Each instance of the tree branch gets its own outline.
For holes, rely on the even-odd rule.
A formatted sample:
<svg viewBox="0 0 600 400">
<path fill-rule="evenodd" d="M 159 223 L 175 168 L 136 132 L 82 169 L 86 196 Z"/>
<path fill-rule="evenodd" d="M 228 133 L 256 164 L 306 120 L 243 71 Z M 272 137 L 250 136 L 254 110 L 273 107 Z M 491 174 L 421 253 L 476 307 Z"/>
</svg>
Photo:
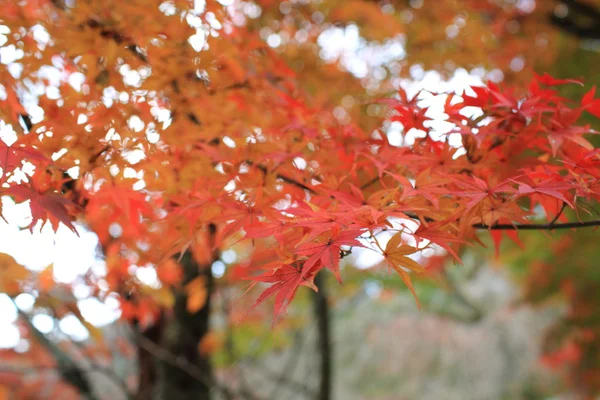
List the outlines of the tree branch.
<svg viewBox="0 0 600 400">
<path fill-rule="evenodd" d="M 455 282 L 446 269 L 442 269 L 442 273 L 446 280 L 446 282 L 451 291 L 451 294 L 464 306 L 470 310 L 470 315 L 467 321 L 473 323 L 480 321 L 483 317 L 483 312 L 470 301 Z"/>
<path fill-rule="evenodd" d="M 481 223 L 472 225 L 474 229 L 483 230 L 548 230 L 563 229 L 580 228 L 600 226 L 600 220 L 585 221 L 581 222 L 557 223 L 556 222 L 564 210 L 564 204 L 563 208 L 551 223 L 543 224 L 497 224 L 491 225 L 481 224 Z M 287 183 L 308 191 L 312 194 L 318 193 L 310 187 L 300 182 L 286 176 L 277 173 L 277 177 Z M 404 212 L 404 214 L 413 219 L 420 220 L 418 215 L 408 212 Z M 259 165 L 257 166 L 261 171 L 266 172 L 266 167 Z M 436 222 L 438 221 L 428 218 L 424 218 L 428 222 Z M 366 185 L 372 184 L 374 182 L 369 181 Z"/>
<path fill-rule="evenodd" d="M 578 0 L 561 0 L 562 3 L 568 6 L 569 11 L 575 11 L 583 15 L 596 19 L 600 19 L 600 12 L 594 7 L 588 4 L 583 3 Z"/>
<path fill-rule="evenodd" d="M 214 387 L 230 399 L 232 395 L 227 388 L 217 383 L 212 376 L 207 376 L 203 370 L 187 360 L 185 357 L 179 357 L 168 350 L 158 345 L 149 339 L 142 335 L 137 335 L 137 341 L 139 345 L 158 359 L 172 366 L 185 373 L 194 379 L 204 384 L 209 387 Z"/>
<path fill-rule="evenodd" d="M 276 177 L 287 183 L 307 191 L 312 194 L 318 194 L 314 189 L 307 185 L 294 179 L 280 173 L 276 173 Z M 261 164 L 257 164 L 256 167 L 265 175 L 268 171 L 267 167 Z M 254 165 L 254 163 L 250 160 L 244 161 L 250 165 Z"/>
<path fill-rule="evenodd" d="M 472 225 L 474 229 L 485 230 L 545 230 L 564 229 L 600 226 L 600 220 L 585 221 L 581 222 L 557 223 L 556 222 L 564 210 L 565 206 L 563 203 L 563 207 L 552 222 L 544 224 L 497 224 L 491 225 L 481 224 L 481 223 Z M 287 183 L 310 192 L 312 194 L 317 194 L 317 192 L 312 188 L 294 179 L 277 173 L 277 177 Z M 404 214 L 413 219 L 420 220 L 419 216 L 409 212 L 404 212 Z M 265 166 L 259 164 L 257 167 L 266 174 L 267 170 Z M 437 222 L 437 221 L 429 218 L 425 218 L 425 221 L 430 222 Z M 364 186 L 370 185 L 374 183 L 373 181 L 368 181 Z"/>
<path fill-rule="evenodd" d="M 564 229 L 579 228 L 600 226 L 600 220 L 590 220 L 592 221 L 574 222 L 562 223 L 530 224 L 495 224 L 490 226 L 485 224 L 474 224 L 472 228 L 484 230 L 547 230 Z"/>
<path fill-rule="evenodd" d="M 19 308 L 13 298 L 10 297 L 19 315 L 37 341 L 45 347 L 55 359 L 60 376 L 64 381 L 79 391 L 83 397 L 92 400 L 99 400 L 93 391 L 92 386 L 84 370 L 79 366 L 63 351 L 55 344 L 50 341 L 45 335 L 34 326 L 28 315 Z"/>
<path fill-rule="evenodd" d="M 237 352 L 232 338 L 226 339 L 226 349 L 230 361 L 237 360 L 238 365 L 244 363 L 253 364 L 243 367 L 238 375 L 241 383 L 237 391 L 244 399 L 251 400 L 258 398 L 247 389 L 247 381 L 244 374 L 244 370 L 250 368 L 253 373 L 258 373 L 266 378 L 277 382 L 276 386 L 273 390 L 277 389 L 279 384 L 284 384 L 297 393 L 303 393 L 309 399 L 313 399 L 316 393 L 305 384 L 300 381 L 292 379 L 291 375 L 295 369 L 295 365 L 292 365 L 292 358 L 298 359 L 306 340 L 305 334 L 299 339 L 303 340 L 298 345 L 299 337 L 299 332 L 295 332 L 295 350 L 288 360 L 287 367 L 283 368 L 284 372 L 280 370 L 276 371 L 269 366 L 258 359 L 258 356 L 248 357 L 243 357 Z M 228 336 L 231 336 L 231 329 L 228 327 Z M 278 398 L 273 395 L 268 398 Z"/>
<path fill-rule="evenodd" d="M 281 388 L 287 381 L 287 377 L 292 375 L 298 364 L 305 342 L 305 338 L 300 335 L 297 331 L 294 338 L 295 346 L 295 351 L 290 351 L 291 354 L 288 357 L 281 370 L 277 375 L 278 375 L 275 379 L 276 381 L 272 391 L 269 397 L 271 399 L 281 398 L 278 394 Z M 296 343 L 300 342 L 299 345 Z"/>
<path fill-rule="evenodd" d="M 178 357 L 166 349 L 158 345 L 146 337 L 138 334 L 136 339 L 139 345 L 157 358 L 168 363 L 185 372 L 193 378 L 206 384 L 212 386 L 213 382 L 211 378 L 205 375 L 202 370 L 182 357 Z"/>
<path fill-rule="evenodd" d="M 600 39 L 600 12 L 592 6 L 580 2 L 576 0 L 562 0 L 561 3 L 569 8 L 567 16 L 559 16 L 554 13 L 550 14 L 550 22 L 556 27 L 581 39 Z"/>
</svg>

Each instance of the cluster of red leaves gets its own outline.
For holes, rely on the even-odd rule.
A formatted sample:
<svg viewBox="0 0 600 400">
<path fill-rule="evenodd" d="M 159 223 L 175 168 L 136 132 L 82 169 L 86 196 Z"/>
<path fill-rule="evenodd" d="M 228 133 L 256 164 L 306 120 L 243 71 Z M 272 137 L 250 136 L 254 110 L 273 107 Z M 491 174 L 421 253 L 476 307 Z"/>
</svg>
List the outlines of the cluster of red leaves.
<svg viewBox="0 0 600 400">
<path fill-rule="evenodd" d="M 106 14 L 100 2 L 83 7 L 55 9 L 47 1 L 35 18 L 56 21 L 46 25 L 54 44 L 43 49 L 31 42 L 23 62 L 35 65 L 36 54 L 64 59 L 65 75 L 78 69 L 87 73 L 86 90 L 74 91 L 66 81 L 60 83 L 65 103 L 61 108 L 52 99 L 40 98 L 47 117 L 28 137 L 31 144 L 19 144 L 5 149 L 3 193 L 30 202 L 33 220 L 61 221 L 70 227 L 72 218 L 82 217 L 99 236 L 104 248 L 117 249 L 116 271 L 110 271 L 111 290 L 122 293 L 140 285 L 127 265 L 160 265 L 168 258 L 190 248 L 199 264 L 207 268 L 217 254 L 241 240 L 256 245 L 252 259 L 261 259 L 273 268 L 255 276 L 251 270 L 245 277 L 259 283 L 272 283 L 258 302 L 274 295 L 276 314 L 283 313 L 300 285 L 313 286 L 312 279 L 322 269 L 330 270 L 341 282 L 340 259 L 354 247 L 364 247 L 381 255 L 412 289 L 409 271 L 421 274 L 425 270 L 414 260 L 424 248 L 439 247 L 458 259 L 460 247 L 477 238 L 476 230 L 511 230 L 554 227 L 564 207 L 582 211 L 600 196 L 598 181 L 599 152 L 584 138 L 593 131 L 576 123 L 584 111 L 600 115 L 600 101 L 592 88 L 578 104 L 569 104 L 553 86 L 578 82 L 537 75 L 529 85 L 525 96 L 516 96 L 512 90 L 492 84 L 473 88 L 461 96 L 447 94 L 444 109 L 446 124 L 452 127 L 441 136 L 431 126 L 427 107 L 400 89 L 395 97 L 377 101 L 390 107 L 388 118 L 374 130 L 362 121 L 341 121 L 335 117 L 330 101 L 313 98 L 301 87 L 302 81 L 281 56 L 264 45 L 258 34 L 232 23 L 236 12 L 209 1 L 203 14 L 194 15 L 210 27 L 208 15 L 219 18 L 223 28 L 216 28 L 200 58 L 188 47 L 179 46 L 195 31 L 174 14 L 152 9 L 142 16 L 149 22 L 142 35 L 132 17 L 134 2 L 114 11 L 110 21 L 90 21 L 88 16 Z M 2 73 L 7 80 L 6 115 L 14 121 L 25 112 L 13 89 L 21 86 L 9 73 Z M 423 134 L 409 146 L 392 146 L 386 132 L 392 122 L 402 124 L 405 135 L 417 130 Z M 126 86 L 119 71 L 125 63 L 130 69 L 149 66 L 153 73 L 133 88 Z M 31 179 L 19 184 L 6 179 L 25 159 L 37 166 Z M 103 104 L 107 82 L 127 96 L 109 106 Z M 61 171 L 78 165 L 80 178 L 66 189 Z M 9 15 L 8 26 L 29 24 L 25 15 Z M 154 132 L 132 128 L 128 122 L 134 116 Z M 126 158 L 133 151 L 143 152 L 143 160 L 134 164 Z M 54 163 L 47 160 L 64 146 L 69 151 Z M 384 230 L 395 234 L 386 245 L 379 242 Z M 149 143 L 147 133 L 160 133 L 160 141 Z M 169 112 L 169 125 L 159 119 L 159 111 Z M 77 114 L 88 120 L 85 129 L 78 127 Z M 548 220 L 544 226 L 533 224 L 535 218 Z M 136 41 L 135 46 L 120 46 L 122 41 Z M 503 235 L 493 234 L 497 248 Z M 138 179 L 125 178 L 126 169 Z M 69 208 L 71 198 L 81 207 Z M 145 189 L 132 189 L 140 181 Z M 53 178 L 40 187 L 46 175 Z M 515 231 L 507 236 L 517 240 Z"/>
<path fill-rule="evenodd" d="M 273 133 L 266 142 L 254 144 L 252 151 L 261 153 L 261 162 L 248 161 L 248 149 L 216 149 L 210 146 L 200 146 L 195 154 L 224 164 L 223 178 L 194 187 L 186 196 L 171 197 L 162 207 L 168 212 L 166 219 L 154 217 L 143 193 L 104 185 L 88 194 L 88 221 L 105 226 L 99 232 L 106 232 L 109 223 L 118 221 L 130 230 L 124 236 L 134 238 L 157 236 L 186 220 L 191 233 L 195 226 L 210 222 L 219 224 L 217 241 L 210 246 L 223 248 L 231 239 L 266 240 L 276 250 L 271 268 L 263 274 L 248 277 L 255 282 L 273 283 L 257 300 L 257 304 L 274 295 L 276 315 L 283 313 L 300 285 L 313 286 L 312 279 L 322 269 L 330 269 L 341 282 L 339 267 L 341 257 L 353 247 L 365 247 L 383 255 L 412 290 L 409 271 L 421 273 L 425 270 L 409 256 L 427 247 L 439 246 L 457 258 L 460 246 L 476 237 L 476 229 L 509 229 L 512 240 L 518 240 L 515 232 L 541 216 L 553 225 L 564 207 L 585 211 L 586 202 L 599 200 L 599 152 L 584 138 L 592 129 L 575 124 L 583 111 L 600 115 L 600 101 L 594 98 L 594 88 L 587 93 L 580 104 L 570 105 L 551 87 L 573 82 L 555 79 L 546 75 L 537 77 L 529 86 L 529 96 L 519 98 L 491 83 L 486 87 L 472 87 L 473 94 L 449 95 L 445 104 L 446 121 L 453 125 L 442 140 L 433 140 L 431 129 L 425 127 L 427 107 L 420 107 L 417 98 L 409 99 L 401 89 L 397 98 L 384 100 L 391 107 L 389 121 L 398 121 L 408 130 L 413 128 L 426 131 L 426 137 L 416 140 L 413 146 L 396 147 L 389 144 L 384 130 L 365 132 L 353 125 L 339 126 L 326 119 L 322 126 L 324 134 L 302 133 L 308 147 L 292 155 L 271 148 L 283 133 Z M 30 200 L 34 221 L 55 218 L 71 227 L 64 204 L 68 201 L 52 193 L 41 193 L 21 184 L 5 190 L 6 194 Z M 390 230 L 397 232 L 384 249 L 378 242 L 378 234 Z M 299 169 L 290 156 L 300 156 L 309 167 Z M 461 135 L 462 146 L 450 145 L 450 135 Z M 417 229 L 409 229 L 401 220 L 417 221 Z M 163 222 L 163 230 L 141 222 Z M 226 181 L 235 183 L 236 190 L 225 189 Z M 495 232 L 493 237 L 498 248 L 502 235 Z M 473 117 L 473 106 L 480 111 Z M 171 245 L 180 246 L 180 240 Z"/>
<path fill-rule="evenodd" d="M 350 104 L 366 95 L 360 81 L 318 58 L 318 36 L 332 25 L 359 24 L 362 36 L 384 41 L 405 33 L 413 48 L 408 55 L 428 68 L 441 63 L 438 43 L 453 47 L 446 60 L 458 65 L 486 65 L 491 42 L 499 45 L 503 67 L 518 54 L 527 54 L 526 61 L 553 53 L 545 44 L 533 46 L 505 28 L 517 17 L 524 28 L 547 18 L 545 4 L 536 4 L 538 15 L 486 2 L 440 2 L 439 7 L 397 6 L 397 15 L 414 17 L 416 24 L 403 24 L 374 2 L 290 2 L 291 11 L 273 1 L 260 1 L 262 15 L 253 18 L 236 3 L 230 6 L 209 0 L 201 11 L 185 0 L 149 5 L 147 0 L 67 2 L 46 0 L 2 1 L 2 23 L 11 32 L 3 46 L 16 46 L 22 68 L 0 67 L 3 97 L 0 118 L 17 132 L 18 141 L 8 147 L 0 141 L 1 194 L 29 202 L 32 216 L 30 230 L 39 222 L 62 223 L 72 229 L 79 219 L 98 235 L 107 260 L 106 277 L 88 277 L 95 296 L 119 295 L 124 316 L 147 327 L 174 304 L 174 291 L 187 296 L 187 312 L 194 313 L 206 305 L 207 285 L 202 279 L 185 280 L 183 268 L 172 261 L 190 252 L 200 268 L 210 268 L 221 252 L 240 249 L 241 263 L 228 269 L 227 283 L 247 282 L 264 290 L 255 304 L 274 298 L 275 320 L 284 313 L 301 285 L 315 289 L 314 276 L 326 269 L 342 280 L 340 260 L 357 247 L 380 255 L 415 294 L 410 274 L 428 272 L 419 261 L 424 248 L 442 249 L 459 261 L 461 246 L 477 240 L 477 230 L 491 230 L 497 251 L 504 236 L 518 242 L 517 230 L 586 226 L 596 222 L 567 221 L 563 209 L 572 207 L 581 219 L 599 196 L 600 153 L 584 137 L 595 132 L 577 122 L 583 111 L 600 117 L 600 101 L 591 88 L 578 104 L 570 104 L 553 86 L 579 82 L 538 75 L 520 94 L 491 83 L 459 95 L 447 95 L 444 108 L 447 132 L 435 132 L 428 108 L 419 98 L 399 89 L 394 97 L 375 101 L 390 110 L 385 122 Z M 49 86 L 40 70 L 51 65 L 61 72 L 53 90 L 36 97 L 44 117 L 33 124 L 22 99 L 32 85 Z M 416 130 L 420 136 L 411 145 L 393 146 L 387 135 L 391 125 L 401 124 L 406 139 Z M 273 50 L 260 35 L 266 28 L 292 39 Z M 136 268 L 155 268 L 161 285 L 146 286 L 136 275 Z M 187 43 L 201 25 L 206 37 L 199 52 Z M 468 23 L 455 39 L 448 38 L 447 25 Z M 0 280 L 1 286 L 19 289 L 17 273 Z M 35 33 L 42 26 L 51 40 L 44 44 Z M 463 18 L 465 5 L 482 12 Z M 394 79 L 387 79 L 380 87 L 389 89 Z M 487 18 L 496 14 L 490 31 Z"/>
<path fill-rule="evenodd" d="M 438 245 L 456 255 L 460 244 L 469 239 L 475 239 L 475 229 L 491 229 L 498 249 L 502 236 L 494 228 L 507 227 L 509 237 L 518 241 L 516 231 L 536 217 L 538 205 L 544 210 L 543 217 L 552 225 L 564 206 L 585 211 L 585 201 L 597 201 L 598 152 L 582 135 L 593 132 L 589 127 L 576 125 L 577 118 L 586 110 L 595 115 L 600 112 L 597 100 L 592 100 L 594 89 L 587 93 L 580 105 L 569 106 L 551 86 L 573 82 L 544 75 L 536 78 L 530 85 L 528 97 L 518 99 L 493 84 L 473 89 L 475 96 L 464 95 L 461 102 L 450 95 L 446 104 L 447 120 L 455 125 L 446 135 L 458 134 L 462 136 L 463 148 L 454 148 L 446 141 L 433 141 L 429 135 L 411 147 L 391 147 L 383 134 L 355 144 L 349 171 L 362 171 L 333 182 L 322 181 L 314 184 L 304 199 L 296 199 L 279 213 L 260 216 L 261 224 L 272 228 L 263 232 L 282 238 L 278 245 L 295 255 L 292 261 L 303 267 L 297 272 L 299 279 L 313 277 L 316 269 L 329 268 L 337 274 L 341 250 L 354 246 L 366 246 L 355 241 L 358 236 L 365 236 L 402 276 L 410 286 L 410 279 L 403 268 L 418 272 L 423 271 L 412 259 L 389 256 L 395 253 L 410 254 L 419 250 L 406 243 L 426 242 L 428 246 Z M 406 128 L 427 129 L 414 118 L 427 111 L 401 91 L 399 98 L 385 101 L 395 110 L 389 120 L 401 122 Z M 382 231 L 391 229 L 390 218 L 416 219 L 420 225 L 417 230 L 402 229 L 389 243 L 385 250 L 378 246 L 377 235 Z M 276 290 L 292 293 L 303 281 L 299 280 L 271 288 L 269 294 Z M 484 114 L 471 118 L 463 111 L 468 107 L 479 107 Z M 333 134 L 327 145 L 336 147 Z M 270 275 L 287 274 L 282 269 Z M 258 237 L 254 224 L 252 237 Z M 337 146 L 350 147 L 341 141 Z"/>
<path fill-rule="evenodd" d="M 460 244 L 475 237 L 475 229 L 516 228 L 507 235 L 517 241 L 516 230 L 527 225 L 536 214 L 536 206 L 541 206 L 550 225 L 564 206 L 580 210 L 588 200 L 596 201 L 598 153 L 582 135 L 593 132 L 588 127 L 575 125 L 579 116 L 585 109 L 596 115 L 599 110 L 591 90 L 580 105 L 569 106 L 550 86 L 572 82 L 556 80 L 546 75 L 533 81 L 529 87 L 529 97 L 518 99 L 495 85 L 473 89 L 475 96 L 464 95 L 461 102 L 449 96 L 446 105 L 447 120 L 455 125 L 448 134 L 461 134 L 463 141 L 463 148 L 452 147 L 447 141 L 434 141 L 428 136 L 411 147 L 392 147 L 382 133 L 369 135 L 354 127 L 344 127 L 342 132 L 331 130 L 329 136 L 315 138 L 321 152 L 319 170 L 310 172 L 312 186 L 307 186 L 308 179 L 296 170 L 293 177 L 278 172 L 275 178 L 281 184 L 303 189 L 299 191 L 288 191 L 284 202 L 280 191 L 274 191 L 267 202 L 266 185 L 254 192 L 259 199 L 225 195 L 227 199 L 223 210 L 247 210 L 238 216 L 229 213 L 230 222 L 223 230 L 227 236 L 242 230 L 248 239 L 277 238 L 273 246 L 290 257 L 281 257 L 267 273 L 249 278 L 257 282 L 274 283 L 259 299 L 259 304 L 272 295 L 276 297 L 276 314 L 283 312 L 299 285 L 312 286 L 312 279 L 320 269 L 331 269 L 339 280 L 339 262 L 345 250 L 359 245 L 380 252 L 410 286 L 410 278 L 404 268 L 417 272 L 424 272 L 417 263 L 405 256 L 421 249 L 408 244 L 426 242 L 426 246 L 440 246 L 456 256 Z M 421 108 L 402 92 L 397 100 L 385 100 L 395 110 L 390 119 L 411 128 L 426 128 L 420 123 L 415 125 L 415 115 L 424 115 L 426 108 Z M 411 219 L 419 222 L 419 228 L 413 231 L 403 227 L 383 250 L 377 242 L 377 234 L 392 229 L 391 219 Z M 345 152 L 348 175 L 333 171 L 334 165 L 323 161 L 327 154 Z M 468 107 L 479 107 L 484 115 L 469 118 L 463 110 Z M 502 236 L 494 232 L 494 239 L 498 247 Z"/>
</svg>

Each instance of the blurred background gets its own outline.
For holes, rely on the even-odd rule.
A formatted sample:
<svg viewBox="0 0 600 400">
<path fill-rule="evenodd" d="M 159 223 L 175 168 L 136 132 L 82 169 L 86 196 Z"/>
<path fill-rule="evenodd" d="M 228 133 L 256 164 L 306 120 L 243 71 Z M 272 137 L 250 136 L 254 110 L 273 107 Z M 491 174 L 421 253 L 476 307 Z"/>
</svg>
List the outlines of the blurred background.
<svg viewBox="0 0 600 400">
<path fill-rule="evenodd" d="M 200 345 L 211 358 L 219 384 L 213 389 L 215 398 L 281 399 L 317 399 L 323 375 L 330 374 L 334 399 L 445 399 L 449 400 L 560 399 L 597 398 L 600 390 L 600 281 L 598 234 L 592 230 L 557 233 L 525 232 L 504 242 L 497 252 L 492 238 L 484 233 L 481 238 L 488 248 L 472 247 L 461 254 L 465 265 L 456 265 L 443 254 L 423 259 L 432 276 L 414 280 L 422 306 L 420 311 L 399 277 L 378 266 L 382 261 L 358 252 L 343 260 L 344 285 L 323 280 L 319 295 L 301 289 L 284 319 L 272 329 L 269 304 L 239 321 L 240 314 L 250 304 L 227 276 L 246 261 L 246 249 L 233 247 L 211 266 L 218 287 L 213 296 L 212 331 Z M 222 1 L 246 25 L 259 30 L 262 39 L 285 58 L 316 97 L 325 83 L 332 89 L 337 119 L 362 119 L 364 99 L 402 87 L 412 96 L 423 90 L 463 93 L 469 86 L 491 81 L 523 88 L 535 72 L 584 80 L 585 89 L 575 85 L 560 87 L 562 95 L 575 99 L 600 81 L 600 1 L 544 0 L 384 0 Z M 0 266 L 15 262 L 26 267 L 53 295 L 42 299 L 37 288 L 25 288 L 14 298 L 0 294 L 0 399 L 83 398 L 64 381 L 65 364 L 88 376 L 97 398 L 117 399 L 140 398 L 144 351 L 168 363 L 180 363 L 136 336 L 129 324 L 118 321 L 122 311 L 115 295 L 95 296 L 90 284 L 101 285 L 109 272 L 96 235 L 81 222 L 78 236 L 62 226 L 55 234 L 49 226 L 30 232 L 22 228 L 31 220 L 28 207 L 4 196 L 2 202 L 5 221 L 0 221 Z M 1 38 L 11 34 L 0 13 L 0 68 L 19 69 L 23 52 Z M 402 146 L 413 144 L 415 132 L 404 132 L 402 125 L 387 126 L 390 141 Z M 136 266 L 133 273 L 140 283 L 152 287 L 158 283 L 156 269 Z M 10 125 L 0 120 L 1 138 L 8 143 L 16 136 Z M 52 39 L 43 26 L 37 25 L 35 39 L 41 43 Z M 425 104 L 443 104 L 444 98 L 421 94 Z M 190 46 L 202 47 L 202 34 L 190 38 Z M 365 113 L 371 116 L 384 112 L 372 104 Z M 323 342 L 324 329 L 332 336 L 329 344 Z M 33 98 L 28 106 L 33 116 L 37 106 Z M 442 118 L 432 106 L 432 118 Z M 590 118 L 588 122 L 598 129 L 598 122 Z M 110 234 L 118 237 L 118 224 Z M 431 127 L 443 131 L 443 123 Z M 323 357 L 331 361 L 323 368 Z"/>
</svg>

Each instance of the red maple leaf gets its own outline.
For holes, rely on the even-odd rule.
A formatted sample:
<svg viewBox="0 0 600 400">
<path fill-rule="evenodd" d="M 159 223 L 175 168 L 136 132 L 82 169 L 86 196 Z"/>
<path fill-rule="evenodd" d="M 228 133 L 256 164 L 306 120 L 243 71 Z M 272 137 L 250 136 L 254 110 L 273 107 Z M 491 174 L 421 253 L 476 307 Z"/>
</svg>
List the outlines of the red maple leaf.
<svg viewBox="0 0 600 400">
<path fill-rule="evenodd" d="M 537 182 L 533 182 L 529 184 L 519 181 L 511 180 L 518 185 L 518 190 L 516 196 L 519 197 L 530 195 L 533 193 L 537 193 L 553 197 L 567 204 L 572 208 L 574 208 L 574 204 L 565 197 L 565 192 L 575 188 L 574 184 L 565 181 L 558 177 L 551 177 Z"/>
<path fill-rule="evenodd" d="M 3 193 L 14 197 L 19 201 L 30 201 L 30 207 L 32 218 L 31 224 L 29 226 L 30 232 L 39 220 L 46 221 L 50 221 L 55 231 L 58 227 L 58 222 L 61 222 L 78 235 L 78 233 L 71 221 L 66 206 L 74 204 L 69 200 L 57 194 L 48 192 L 41 193 L 31 188 L 23 186 L 15 186 L 5 190 Z"/>
<path fill-rule="evenodd" d="M 127 228 L 131 228 L 133 232 L 139 233 L 142 217 L 151 215 L 153 211 L 145 193 L 125 187 L 108 185 L 103 185 L 100 190 L 90 197 L 90 200 L 86 208 L 87 214 L 92 214 L 97 213 L 97 210 L 109 204 L 113 206 L 111 219 L 115 219 L 125 215 L 128 223 Z"/>
<path fill-rule="evenodd" d="M 406 132 L 413 128 L 425 130 L 424 123 L 426 121 L 431 120 L 431 118 L 424 116 L 428 109 L 418 107 L 417 103 L 420 92 L 410 99 L 409 99 L 407 94 L 403 89 L 399 89 L 398 93 L 399 99 L 381 99 L 376 102 L 387 104 L 391 106 L 396 113 L 389 120 L 399 122 L 403 125 L 405 133 Z"/>
<path fill-rule="evenodd" d="M 313 281 L 318 268 L 314 268 L 307 273 L 305 269 L 296 264 L 288 264 L 276 263 L 274 268 L 270 271 L 262 275 L 246 278 L 253 281 L 248 289 L 249 290 L 259 282 L 268 283 L 273 283 L 270 287 L 263 291 L 251 308 L 246 313 L 246 314 L 259 305 L 275 295 L 275 304 L 273 316 L 273 324 L 275 324 L 280 316 L 285 313 L 289 304 L 292 300 L 299 286 L 307 286 L 312 288 L 316 291 Z"/>
<path fill-rule="evenodd" d="M 334 274 L 337 280 L 341 283 L 341 278 L 339 272 L 339 263 L 341 246 L 353 246 L 364 247 L 356 238 L 364 232 L 358 230 L 352 230 L 348 231 L 342 231 L 334 232 L 321 239 L 314 242 L 305 243 L 299 246 L 296 251 L 298 255 L 310 256 L 305 262 L 303 268 L 303 275 L 309 273 L 318 262 L 321 262 L 322 266 L 331 270 Z"/>
<path fill-rule="evenodd" d="M 568 84 L 572 83 L 577 84 L 583 86 L 583 84 L 581 81 L 572 79 L 557 79 L 553 77 L 546 72 L 542 75 L 535 74 L 535 76 L 536 80 L 543 84 L 547 86 L 554 86 Z"/>
<path fill-rule="evenodd" d="M 14 143 L 10 146 L 7 146 L 4 141 L 0 140 L 0 167 L 4 173 L 11 171 L 20 166 L 23 161 L 42 161 L 46 160 L 46 157 L 36 150 L 27 146 L 23 145 L 18 142 Z"/>
</svg>

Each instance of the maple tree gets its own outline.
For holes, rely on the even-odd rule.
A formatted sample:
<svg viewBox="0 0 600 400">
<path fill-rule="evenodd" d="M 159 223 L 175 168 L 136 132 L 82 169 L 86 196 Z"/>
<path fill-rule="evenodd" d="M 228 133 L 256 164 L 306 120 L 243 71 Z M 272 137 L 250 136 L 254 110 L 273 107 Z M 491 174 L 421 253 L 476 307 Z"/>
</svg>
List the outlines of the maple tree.
<svg viewBox="0 0 600 400">
<path fill-rule="evenodd" d="M 215 344 L 209 333 L 209 314 L 215 295 L 223 286 L 241 284 L 247 292 L 237 304 L 243 316 L 254 309 L 246 300 L 256 293 L 254 307 L 273 298 L 274 322 L 280 321 L 301 286 L 324 291 L 323 275 L 329 273 L 343 283 L 340 261 L 354 252 L 367 251 L 380 255 L 417 298 L 411 276 L 429 273 L 424 260 L 432 253 L 446 253 L 459 263 L 464 249 L 490 234 L 498 250 L 504 236 L 517 241 L 519 230 L 554 230 L 600 226 L 590 210 L 599 199 L 600 153 L 590 137 L 598 133 L 579 118 L 585 114 L 600 118 L 600 99 L 589 85 L 577 102 L 560 95 L 559 87 L 585 85 L 578 79 L 561 79 L 532 71 L 555 60 L 556 54 L 549 50 L 547 35 L 560 35 L 553 24 L 573 33 L 576 23 L 558 15 L 548 19 L 555 2 L 536 3 L 533 8 L 511 2 L 443 1 L 436 7 L 423 7 L 423 0 L 400 4 L 384 1 L 257 2 L 123 1 L 2 0 L 3 55 L 0 71 L 2 94 L 0 118 L 14 133 L 1 144 L 2 195 L 30 203 L 32 231 L 45 223 L 78 231 L 77 223 L 97 234 L 106 260 L 107 276 L 85 276 L 94 297 L 118 297 L 123 318 L 138 331 L 140 368 L 137 398 L 164 397 L 205 398 L 215 382 L 207 350 Z M 494 66 L 506 71 L 505 82 L 472 87 L 463 93 L 409 93 L 399 83 L 414 59 L 422 60 L 421 68 L 445 70 Z M 358 67 L 340 56 L 327 60 L 323 37 L 338 29 L 360 31 L 360 39 L 384 56 L 397 43 L 405 45 L 409 56 Z M 53 306 L 51 278 L 30 274 L 10 258 L 3 260 L 0 290 L 12 297 L 35 286 L 38 306 L 56 309 L 58 314 L 77 313 L 71 306 Z M 73 396 L 95 397 L 84 377 L 56 346 L 38 337 L 41 348 L 45 345 Z M 241 257 L 218 283 L 210 267 L 232 248 Z M 437 126 L 426 99 L 443 99 L 443 129 Z M 136 277 L 136 268 L 154 267 L 159 284 L 147 285 Z M 515 38 L 515 29 L 545 38 L 532 48 L 529 40 Z M 404 144 L 393 144 L 388 136 L 400 124 Z M 23 312 L 24 334 L 40 336 Z M 172 355 L 185 359 L 183 367 L 170 359 Z M 323 382 L 321 399 L 327 398 L 328 382 Z"/>
</svg>

